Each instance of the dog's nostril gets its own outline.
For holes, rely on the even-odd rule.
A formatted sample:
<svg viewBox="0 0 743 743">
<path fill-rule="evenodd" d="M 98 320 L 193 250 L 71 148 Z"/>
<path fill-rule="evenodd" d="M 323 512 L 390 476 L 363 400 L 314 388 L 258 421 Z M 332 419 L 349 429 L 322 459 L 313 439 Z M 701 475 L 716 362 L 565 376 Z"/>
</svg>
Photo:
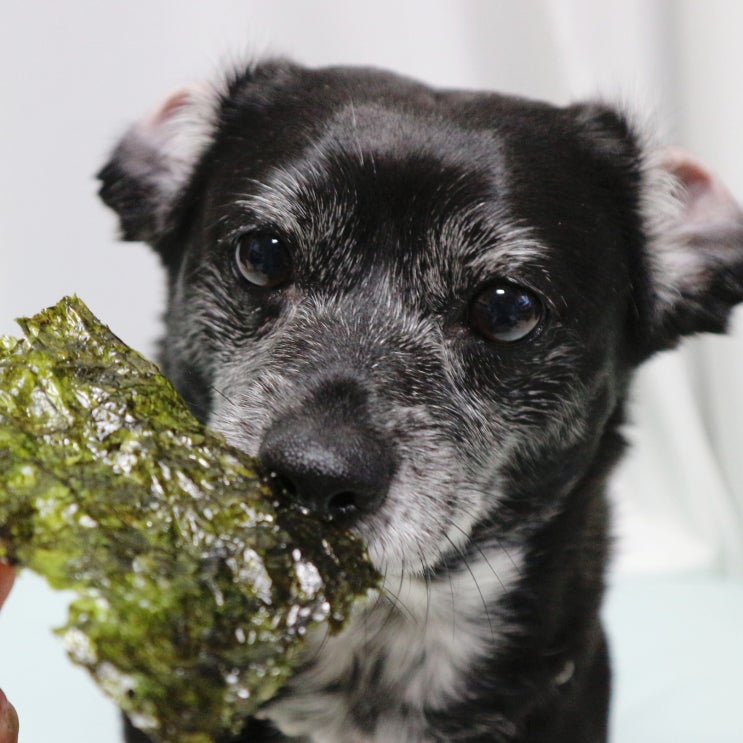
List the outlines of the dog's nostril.
<svg viewBox="0 0 743 743">
<path fill-rule="evenodd" d="M 276 472 L 272 472 L 272 476 L 276 485 L 277 485 L 279 489 L 291 497 L 295 497 L 297 494 L 297 489 L 293 482 L 288 478 Z"/>
<path fill-rule="evenodd" d="M 357 508 L 357 495 L 349 491 L 345 491 L 333 495 L 329 498 L 326 507 L 327 511 L 330 516 L 338 517 L 349 516 L 353 515 Z"/>
</svg>

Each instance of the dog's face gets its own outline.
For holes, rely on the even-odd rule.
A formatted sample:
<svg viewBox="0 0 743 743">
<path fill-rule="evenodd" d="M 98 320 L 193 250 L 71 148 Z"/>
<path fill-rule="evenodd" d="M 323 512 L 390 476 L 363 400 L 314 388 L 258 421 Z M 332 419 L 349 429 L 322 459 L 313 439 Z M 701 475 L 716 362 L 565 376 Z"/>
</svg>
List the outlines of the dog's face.
<svg viewBox="0 0 743 743">
<path fill-rule="evenodd" d="M 338 69 L 313 72 L 279 62 L 251 68 L 217 92 L 198 90 L 177 95 L 124 139 L 104 174 L 104 196 L 121 214 L 125 237 L 152 241 L 169 267 L 171 292 L 164 355 L 166 370 L 202 417 L 232 443 L 262 459 L 306 505 L 354 526 L 367 542 L 372 559 L 386 574 L 426 574 L 478 542 L 513 543 L 561 510 L 563 499 L 589 471 L 618 422 L 631 370 L 644 358 L 688 332 L 722 329 L 730 306 L 741 298 L 740 218 L 731 200 L 702 169 L 682 155 L 655 161 L 623 118 L 605 107 L 585 105 L 562 109 L 501 96 L 437 91 L 384 73 Z"/>
</svg>

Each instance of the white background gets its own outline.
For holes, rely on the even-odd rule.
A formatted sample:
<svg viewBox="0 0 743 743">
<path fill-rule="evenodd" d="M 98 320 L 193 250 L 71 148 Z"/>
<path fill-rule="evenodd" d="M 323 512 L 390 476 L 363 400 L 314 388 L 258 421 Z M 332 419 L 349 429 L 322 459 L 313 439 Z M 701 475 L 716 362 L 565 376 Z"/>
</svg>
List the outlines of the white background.
<svg viewBox="0 0 743 743">
<path fill-rule="evenodd" d="M 743 99 L 738 78 L 743 67 L 743 3 L 721 0 L 642 1 L 494 0 L 259 1 L 97 0 L 2 0 L 0 19 L 0 332 L 14 332 L 13 317 L 38 311 L 68 293 L 78 293 L 125 341 L 152 355 L 164 296 L 159 263 L 145 246 L 115 242 L 115 219 L 97 202 L 94 174 L 127 124 L 153 107 L 169 90 L 212 74 L 221 64 L 267 52 L 285 54 L 308 64 L 357 63 L 388 67 L 439 85 L 497 89 L 564 103 L 576 96 L 615 97 L 656 118 L 668 139 L 691 148 L 721 174 L 738 198 L 743 197 Z M 743 323 L 738 315 L 732 337 L 698 339 L 650 364 L 637 383 L 630 435 L 637 445 L 616 481 L 619 542 L 616 574 L 665 573 L 743 575 Z M 79 670 L 71 669 L 49 627 L 64 622 L 63 597 L 52 596 L 36 578 L 24 574 L 0 619 L 0 683 L 20 710 L 23 726 L 22 743 L 114 743 L 117 724 L 114 712 Z"/>
</svg>

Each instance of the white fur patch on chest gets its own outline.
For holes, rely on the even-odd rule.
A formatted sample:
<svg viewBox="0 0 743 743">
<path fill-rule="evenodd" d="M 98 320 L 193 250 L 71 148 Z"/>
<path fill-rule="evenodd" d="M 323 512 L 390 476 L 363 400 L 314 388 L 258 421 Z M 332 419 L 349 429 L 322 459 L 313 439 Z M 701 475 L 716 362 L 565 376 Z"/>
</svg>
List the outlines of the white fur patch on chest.
<svg viewBox="0 0 743 743">
<path fill-rule="evenodd" d="M 308 657 L 312 662 L 291 681 L 287 695 L 266 708 L 261 716 L 271 719 L 284 734 L 316 743 L 423 743 L 432 739 L 426 723 L 426 711 L 441 710 L 463 698 L 475 661 L 493 653 L 502 639 L 505 618 L 497 613 L 497 602 L 518 578 L 522 556 L 492 549 L 470 559 L 466 565 L 427 582 L 417 577 L 388 578 L 382 595 L 360 610 L 347 628 L 339 636 L 315 635 Z"/>
</svg>

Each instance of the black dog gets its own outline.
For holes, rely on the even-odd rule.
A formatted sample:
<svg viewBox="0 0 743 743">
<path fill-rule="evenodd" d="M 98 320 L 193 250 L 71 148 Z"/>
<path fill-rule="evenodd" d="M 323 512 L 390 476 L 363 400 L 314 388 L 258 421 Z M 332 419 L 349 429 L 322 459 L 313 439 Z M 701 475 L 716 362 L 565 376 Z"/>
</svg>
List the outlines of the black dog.
<svg viewBox="0 0 743 743">
<path fill-rule="evenodd" d="M 731 307 L 743 298 L 743 229 L 739 210 L 722 186 L 684 153 L 654 151 L 623 114 L 601 104 L 560 107 L 492 94 L 436 90 L 390 74 L 361 69 L 308 70 L 280 60 L 243 69 L 218 87 L 181 91 L 125 136 L 101 174 L 103 199 L 119 213 L 124 239 L 149 241 L 169 271 L 170 298 L 162 357 L 164 368 L 199 416 L 235 444 L 262 458 L 307 505 L 350 525 L 366 540 L 372 560 L 386 576 L 383 598 L 360 609 L 355 622 L 338 638 L 319 637 L 291 685 L 254 720 L 247 720 L 240 742 L 297 739 L 318 743 L 412 743 L 426 741 L 597 743 L 606 739 L 609 678 L 606 644 L 598 616 L 608 551 L 605 479 L 622 450 L 623 409 L 633 369 L 654 352 L 673 346 L 686 333 L 723 331 Z M 147 740 L 129 728 L 128 741 Z"/>
</svg>

